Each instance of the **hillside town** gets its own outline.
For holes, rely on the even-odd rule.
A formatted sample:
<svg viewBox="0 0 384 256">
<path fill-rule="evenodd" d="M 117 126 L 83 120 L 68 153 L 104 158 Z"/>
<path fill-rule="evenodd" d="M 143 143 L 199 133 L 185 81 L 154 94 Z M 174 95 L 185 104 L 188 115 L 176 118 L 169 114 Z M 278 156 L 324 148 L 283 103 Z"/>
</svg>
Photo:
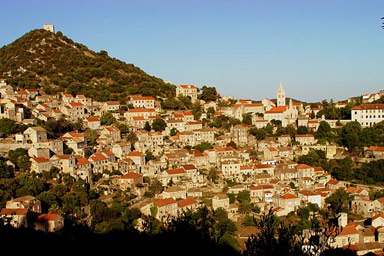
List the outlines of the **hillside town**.
<svg viewBox="0 0 384 256">
<path fill-rule="evenodd" d="M 265 98 L 259 101 L 216 95 L 213 101 L 204 101 L 199 96 L 200 89 L 192 85 L 179 85 L 176 89 L 176 98 L 187 97 L 192 103 L 200 106 L 199 114 L 190 109 L 182 110 L 164 109 L 161 103 L 167 100 L 141 95 L 128 95 L 127 100 L 128 108 L 118 101 L 97 102 L 80 94 L 74 95 L 63 93 L 48 96 L 37 89 L 16 90 L 3 80 L 0 84 L 0 118 L 12 120 L 25 128 L 22 132 L 4 134 L 0 142 L 0 152 L 5 157 L 9 157 L 9 151 L 25 150 L 28 163 L 25 171 L 41 177 L 53 172 L 81 180 L 102 194 L 101 200 L 108 204 L 117 193 L 129 192 L 132 197 L 129 201 L 131 206 L 139 209 L 142 214 L 150 215 L 161 221 L 189 210 L 193 211 L 204 205 L 215 210 L 221 208 L 226 211 L 230 219 L 236 222 L 249 215 L 260 215 L 272 210 L 276 216 L 289 216 L 309 206 L 318 210 L 328 209 L 330 204 L 326 199 L 339 190 L 353 197 L 345 212 L 337 212 L 335 225 L 338 231 L 331 243 L 332 248 L 349 246 L 360 255 L 380 251 L 384 246 L 384 197 L 371 199 L 371 192 L 380 188 L 338 180 L 320 166 L 299 163 L 298 159 L 313 152 L 323 152 L 325 159 L 341 159 L 351 155 L 347 148 L 317 137 L 316 133 L 320 127 L 326 125 L 332 129 L 342 127 L 352 122 L 357 122 L 363 127 L 371 127 L 384 121 L 384 104 L 371 103 L 384 95 L 384 91 L 362 96 L 362 101 L 352 98 L 345 102 L 328 103 L 337 108 L 343 108 L 350 102 L 355 102 L 356 106 L 350 109 L 351 119 L 335 120 L 316 115 L 324 108 L 323 103 L 308 104 L 287 98 L 282 83 L 278 87 L 275 101 Z M 64 216 L 55 211 L 43 212 L 40 200 L 30 194 L 7 201 L 0 214 L 4 222 L 16 227 L 30 227 L 47 232 L 59 232 L 64 226 Z M 384 147 L 373 145 L 364 148 L 363 154 L 356 161 L 367 162 L 384 158 Z M 65 121 L 78 124 L 76 129 L 62 132 L 60 136 L 46 129 L 48 123 Z M 270 128 L 273 136 L 257 136 L 252 131 L 261 131 Z M 306 132 L 285 133 L 277 134 L 278 130 L 288 132 L 288 127 Z M 211 125 L 219 120 L 230 120 L 227 126 Z M 58 176 L 51 175 L 51 184 L 59 184 Z M 248 230 L 238 234 L 239 238 L 249 238 Z M 6 165 L 16 167 L 14 162 L 7 160 Z"/>
</svg>

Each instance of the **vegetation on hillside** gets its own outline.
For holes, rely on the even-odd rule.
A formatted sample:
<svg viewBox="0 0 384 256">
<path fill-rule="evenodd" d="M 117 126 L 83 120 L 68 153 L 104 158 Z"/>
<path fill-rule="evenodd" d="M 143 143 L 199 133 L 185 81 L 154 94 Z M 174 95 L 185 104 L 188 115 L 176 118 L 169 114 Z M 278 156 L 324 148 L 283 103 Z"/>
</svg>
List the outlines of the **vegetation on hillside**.
<svg viewBox="0 0 384 256">
<path fill-rule="evenodd" d="M 74 94 L 82 94 L 100 101 L 115 100 L 125 97 L 127 93 L 148 96 L 170 97 L 175 95 L 175 86 L 166 83 L 161 79 L 151 76 L 132 64 L 128 64 L 115 58 L 109 57 L 106 51 L 95 52 L 82 45 L 73 41 L 59 32 L 55 34 L 38 28 L 27 33 L 9 45 L 0 48 L 0 78 L 4 78 L 11 85 L 16 88 L 42 88 L 46 94 L 53 94 L 64 91 Z"/>
</svg>

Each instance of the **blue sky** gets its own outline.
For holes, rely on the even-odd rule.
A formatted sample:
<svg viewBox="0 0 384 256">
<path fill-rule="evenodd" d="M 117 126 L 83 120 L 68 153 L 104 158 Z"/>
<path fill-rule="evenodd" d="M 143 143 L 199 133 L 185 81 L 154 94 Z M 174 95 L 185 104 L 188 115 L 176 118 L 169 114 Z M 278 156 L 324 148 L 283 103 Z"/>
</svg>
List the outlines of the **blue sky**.
<svg viewBox="0 0 384 256">
<path fill-rule="evenodd" d="M 316 101 L 327 99 L 339 100 L 369 92 L 374 92 L 384 89 L 384 31 L 381 27 L 381 18 L 384 14 L 384 0 L 378 0 L 210 0 L 130 0 L 126 1 L 110 0 L 76 0 L 57 1 L 35 0 L 1 0 L 0 46 L 10 43 L 30 30 L 42 27 L 44 23 L 53 23 L 58 31 L 96 51 L 103 49 L 111 56 L 136 65 L 148 73 L 171 81 L 175 84 L 188 84 L 214 86 L 224 95 L 232 95 L 239 98 L 261 99 L 265 97 L 275 97 L 279 82 L 283 83 L 287 96 L 307 101 Z"/>
</svg>

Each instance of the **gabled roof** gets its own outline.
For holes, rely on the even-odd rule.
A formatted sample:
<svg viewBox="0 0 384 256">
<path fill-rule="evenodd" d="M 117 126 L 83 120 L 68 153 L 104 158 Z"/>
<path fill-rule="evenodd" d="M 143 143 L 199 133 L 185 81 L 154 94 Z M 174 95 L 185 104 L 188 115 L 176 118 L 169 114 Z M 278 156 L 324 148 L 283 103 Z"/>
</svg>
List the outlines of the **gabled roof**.
<svg viewBox="0 0 384 256">
<path fill-rule="evenodd" d="M 372 221 L 378 218 L 380 218 L 384 219 L 384 213 L 380 213 L 372 217 Z"/>
<path fill-rule="evenodd" d="M 155 99 L 151 96 L 134 96 L 130 99 L 134 101 L 137 100 L 153 100 Z"/>
<path fill-rule="evenodd" d="M 35 157 L 32 159 L 38 163 L 50 162 L 48 161 L 50 160 L 44 157 Z"/>
<path fill-rule="evenodd" d="M 330 179 L 332 180 L 329 180 L 327 184 L 331 185 L 335 185 L 339 184 L 339 181 L 334 179 Z"/>
<path fill-rule="evenodd" d="M 366 150 L 369 151 L 379 151 L 384 152 L 384 147 L 371 146 Z"/>
<path fill-rule="evenodd" d="M 169 175 L 178 174 L 184 174 L 186 173 L 185 170 L 180 168 L 181 169 L 174 169 L 166 170 L 166 171 Z"/>
<path fill-rule="evenodd" d="M 287 110 L 288 106 L 281 106 L 277 107 L 274 107 L 270 109 L 271 110 L 265 112 L 265 114 L 281 113 L 285 112 Z"/>
<path fill-rule="evenodd" d="M 128 156 L 132 156 L 130 157 L 135 156 L 142 156 L 143 154 L 143 153 L 135 151 L 131 151 L 133 152 L 129 152 L 128 155 Z"/>
<path fill-rule="evenodd" d="M 186 89 L 195 89 L 197 88 L 193 85 L 179 85 L 181 88 Z"/>
<path fill-rule="evenodd" d="M 91 163 L 87 160 L 89 159 L 83 158 L 78 158 L 77 161 L 78 166 L 79 165 L 87 164 Z"/>
<path fill-rule="evenodd" d="M 97 162 L 95 161 L 102 161 L 107 160 L 107 158 L 104 154 L 100 153 L 95 153 L 90 157 L 93 161 Z"/>
<path fill-rule="evenodd" d="M 363 110 L 380 109 L 384 109 L 384 104 L 362 104 L 359 106 L 354 107 L 350 110 Z"/>
<path fill-rule="evenodd" d="M 297 196 L 293 194 L 288 193 L 280 197 L 282 199 L 294 199 L 299 198 Z"/>
<path fill-rule="evenodd" d="M 3 208 L 0 213 L 0 215 L 14 215 L 12 214 L 19 215 L 25 215 L 27 214 L 29 209 L 27 208 L 11 209 L 9 209 Z"/>
<path fill-rule="evenodd" d="M 136 109 L 128 109 L 129 114 L 130 113 L 145 112 L 155 112 L 155 109 L 148 109 L 142 108 L 138 108 Z"/>
<path fill-rule="evenodd" d="M 297 138 L 302 138 L 309 137 L 307 138 L 313 137 L 315 136 L 311 134 L 298 134 L 294 136 Z"/>
<path fill-rule="evenodd" d="M 60 215 L 56 214 L 42 214 L 37 217 L 37 222 L 41 222 L 52 221 L 56 220 Z"/>
<path fill-rule="evenodd" d="M 177 203 L 176 200 L 175 200 L 172 198 L 165 198 L 167 199 L 163 199 L 155 201 L 154 204 L 158 207 L 160 207 L 172 204 Z"/>
<path fill-rule="evenodd" d="M 305 164 L 299 164 L 297 167 L 297 169 L 312 169 L 314 168 L 310 166 Z"/>
<path fill-rule="evenodd" d="M 132 172 L 130 172 L 126 174 L 122 176 L 121 175 L 121 179 L 134 179 L 138 178 L 143 177 L 143 175 L 138 173 Z"/>
<path fill-rule="evenodd" d="M 181 208 L 191 205 L 197 204 L 198 203 L 196 199 L 194 198 L 187 198 L 182 200 L 181 200 L 176 203 L 178 203 L 178 207 Z"/>
<path fill-rule="evenodd" d="M 84 106 L 82 103 L 72 102 L 68 104 L 71 105 L 73 107 L 77 107 Z"/>
</svg>

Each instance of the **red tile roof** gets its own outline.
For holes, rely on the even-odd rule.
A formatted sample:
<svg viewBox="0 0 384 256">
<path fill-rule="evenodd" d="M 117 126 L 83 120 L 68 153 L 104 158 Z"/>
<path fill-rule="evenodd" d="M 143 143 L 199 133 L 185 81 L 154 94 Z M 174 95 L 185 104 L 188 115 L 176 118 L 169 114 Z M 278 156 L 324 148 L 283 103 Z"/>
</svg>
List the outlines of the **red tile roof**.
<svg viewBox="0 0 384 256">
<path fill-rule="evenodd" d="M 121 179 L 134 179 L 138 178 L 143 177 L 143 175 L 138 173 L 132 172 L 126 174 L 122 176 L 121 175 Z"/>
<path fill-rule="evenodd" d="M 130 99 L 135 100 L 154 100 L 154 98 L 150 96 L 134 96 Z"/>
<path fill-rule="evenodd" d="M 384 147 L 371 146 L 366 150 L 371 151 L 379 151 L 384 152 Z"/>
<path fill-rule="evenodd" d="M 57 214 L 42 214 L 37 217 L 37 222 L 41 222 L 50 221 L 56 220 L 57 216 L 58 217 L 60 216 Z"/>
<path fill-rule="evenodd" d="M 193 85 L 181 85 L 179 86 L 185 89 L 193 89 L 197 88 Z"/>
<path fill-rule="evenodd" d="M 297 167 L 297 169 L 311 169 L 314 168 L 310 166 L 305 164 L 299 164 Z"/>
<path fill-rule="evenodd" d="M 38 163 L 50 162 L 48 161 L 50 160 L 44 157 L 34 157 L 33 159 Z"/>
<path fill-rule="evenodd" d="M 107 160 L 107 156 L 106 158 L 102 153 L 96 153 L 92 155 L 91 158 L 93 161 L 102 161 Z"/>
<path fill-rule="evenodd" d="M 26 215 L 28 211 L 28 208 L 11 209 L 7 209 L 3 208 L 0 213 L 0 215 L 13 215 L 11 214 L 20 215 Z"/>
<path fill-rule="evenodd" d="M 282 199 L 294 199 L 298 198 L 296 195 L 292 194 L 288 194 L 290 193 L 286 194 L 280 197 Z"/>
<path fill-rule="evenodd" d="M 73 102 L 72 102 L 68 104 L 71 105 L 73 107 L 85 106 L 81 103 Z"/>
<path fill-rule="evenodd" d="M 178 207 L 181 208 L 192 205 L 197 204 L 197 200 L 194 198 L 188 198 L 181 200 L 176 203 L 178 203 Z"/>
<path fill-rule="evenodd" d="M 144 154 L 140 152 L 132 151 L 134 152 L 130 152 L 129 151 L 128 156 L 132 156 L 130 157 L 135 156 L 141 156 Z"/>
<path fill-rule="evenodd" d="M 171 170 L 166 170 L 166 171 L 169 175 L 178 174 L 184 174 L 186 173 L 184 169 L 169 169 Z"/>
<path fill-rule="evenodd" d="M 154 204 L 158 207 L 166 206 L 167 205 L 177 203 L 176 200 L 175 200 L 172 198 L 165 198 L 167 199 L 162 199 L 154 202 Z"/>
<path fill-rule="evenodd" d="M 280 106 L 278 107 L 274 107 L 270 109 L 271 110 L 265 112 L 265 114 L 280 113 L 282 113 L 286 111 L 288 107 L 286 106 Z"/>
<path fill-rule="evenodd" d="M 78 166 L 79 165 L 87 164 L 91 163 L 87 160 L 89 159 L 83 158 L 78 158 L 77 161 Z"/>
<path fill-rule="evenodd" d="M 384 109 L 384 104 L 362 104 L 359 106 L 354 107 L 350 110 L 362 110 L 379 109 Z"/>
</svg>

